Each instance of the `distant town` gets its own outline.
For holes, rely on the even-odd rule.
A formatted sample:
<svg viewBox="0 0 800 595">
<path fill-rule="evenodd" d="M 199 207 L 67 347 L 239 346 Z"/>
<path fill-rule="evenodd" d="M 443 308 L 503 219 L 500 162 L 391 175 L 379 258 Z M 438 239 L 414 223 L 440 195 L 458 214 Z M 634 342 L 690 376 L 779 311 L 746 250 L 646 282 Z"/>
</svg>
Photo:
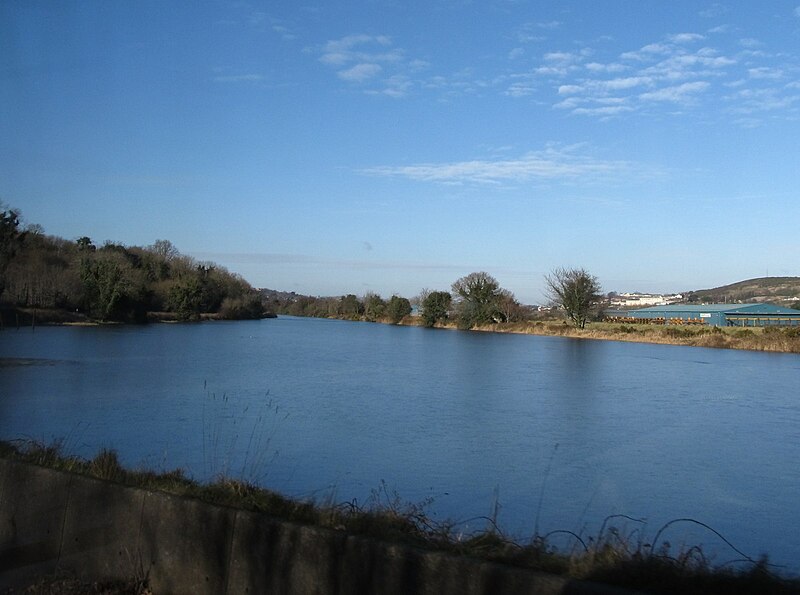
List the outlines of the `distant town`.
<svg viewBox="0 0 800 595">
<path fill-rule="evenodd" d="M 684 294 L 655 294 L 632 292 L 618 293 L 612 292 L 607 295 L 610 306 L 616 308 L 635 308 L 659 305 L 667 305 L 677 303 L 684 299 Z"/>
</svg>

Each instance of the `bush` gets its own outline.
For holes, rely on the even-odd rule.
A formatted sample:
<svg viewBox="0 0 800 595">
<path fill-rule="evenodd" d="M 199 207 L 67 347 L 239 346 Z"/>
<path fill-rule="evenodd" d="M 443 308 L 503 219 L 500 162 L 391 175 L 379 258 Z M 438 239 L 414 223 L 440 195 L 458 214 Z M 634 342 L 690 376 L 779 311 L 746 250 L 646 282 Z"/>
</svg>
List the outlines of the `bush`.
<svg viewBox="0 0 800 595">
<path fill-rule="evenodd" d="M 259 295 L 252 294 L 251 295 L 238 298 L 225 298 L 220 308 L 220 317 L 227 320 L 234 320 L 257 319 L 264 317 L 264 307 Z"/>
</svg>

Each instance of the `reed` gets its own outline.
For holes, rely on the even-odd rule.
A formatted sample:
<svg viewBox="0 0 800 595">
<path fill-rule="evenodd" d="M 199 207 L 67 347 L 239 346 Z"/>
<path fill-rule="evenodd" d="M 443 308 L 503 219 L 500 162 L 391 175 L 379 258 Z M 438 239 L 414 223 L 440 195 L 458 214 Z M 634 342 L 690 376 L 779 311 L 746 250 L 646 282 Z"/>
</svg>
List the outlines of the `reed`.
<svg viewBox="0 0 800 595">
<path fill-rule="evenodd" d="M 755 559 L 745 554 L 712 527 L 691 518 L 674 519 L 663 525 L 648 540 L 643 520 L 621 515 L 608 516 L 594 535 L 558 530 L 535 535 L 525 544 L 505 536 L 497 524 L 498 494 L 492 507 L 495 513 L 458 522 L 436 520 L 428 511 L 434 499 L 430 498 L 414 503 L 405 501 L 383 481 L 363 504 L 355 500 L 334 504 L 333 495 L 323 504 L 291 499 L 243 480 L 221 477 L 210 483 L 202 484 L 186 477 L 180 469 L 163 473 L 126 469 L 120 465 L 115 452 L 103 449 L 91 460 L 65 454 L 61 443 L 46 445 L 28 439 L 0 443 L 0 456 L 57 469 L 61 469 L 123 484 L 195 498 L 211 503 L 267 513 L 281 519 L 310 524 L 364 536 L 467 556 L 655 593 L 800 593 L 800 579 L 782 575 L 765 557 Z M 728 546 L 733 558 L 715 566 L 700 546 L 673 547 L 666 537 L 679 524 L 690 524 L 709 532 Z M 482 522 L 488 528 L 474 532 L 466 529 Z"/>
</svg>

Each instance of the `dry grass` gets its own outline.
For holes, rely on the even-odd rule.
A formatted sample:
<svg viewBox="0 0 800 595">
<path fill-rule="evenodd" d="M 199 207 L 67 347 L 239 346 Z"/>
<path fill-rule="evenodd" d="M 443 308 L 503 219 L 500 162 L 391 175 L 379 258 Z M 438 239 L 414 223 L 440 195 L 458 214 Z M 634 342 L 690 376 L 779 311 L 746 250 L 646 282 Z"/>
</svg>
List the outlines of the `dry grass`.
<svg viewBox="0 0 800 595">
<path fill-rule="evenodd" d="M 583 329 L 576 328 L 563 322 L 551 320 L 547 321 L 504 323 L 480 326 L 472 330 L 488 332 L 513 333 L 547 336 L 558 336 L 583 339 L 606 340 L 732 349 L 790 353 L 800 353 L 800 328 L 748 328 L 694 327 L 643 325 L 631 325 L 600 322 L 590 323 Z"/>
<path fill-rule="evenodd" d="M 179 470 L 161 474 L 123 469 L 113 451 L 102 450 L 91 461 L 64 455 L 59 444 L 48 445 L 19 441 L 15 443 L 0 442 L 0 456 L 86 475 L 123 484 L 195 498 L 215 504 L 268 513 L 274 517 L 388 541 L 448 552 L 588 580 L 658 593 L 800 593 L 800 580 L 776 576 L 765 559 L 755 560 L 743 554 L 712 528 L 692 519 L 677 519 L 661 527 L 650 542 L 645 540 L 642 521 L 621 515 L 609 516 L 595 536 L 580 535 L 567 531 L 556 531 L 543 535 L 536 535 L 526 544 L 506 538 L 491 518 L 470 519 L 467 523 L 486 522 L 487 530 L 465 533 L 462 523 L 434 521 L 427 512 L 430 500 L 414 503 L 405 502 L 382 482 L 365 503 L 354 501 L 336 504 L 331 501 L 321 504 L 292 500 L 247 482 L 225 478 L 204 486 L 190 480 Z M 699 547 L 672 549 L 666 538 L 669 528 L 676 523 L 693 523 L 705 528 L 728 544 L 736 558 L 736 566 L 713 567 Z M 70 593 L 147 594 L 146 585 L 141 581 L 106 584 L 69 583 L 69 579 L 50 578 L 15 593 Z M 553 545 L 554 540 L 565 541 L 572 546 L 559 548 Z M 625 529 L 626 521 L 634 524 L 634 530 Z M 621 520 L 623 528 L 617 528 L 611 523 Z"/>
</svg>

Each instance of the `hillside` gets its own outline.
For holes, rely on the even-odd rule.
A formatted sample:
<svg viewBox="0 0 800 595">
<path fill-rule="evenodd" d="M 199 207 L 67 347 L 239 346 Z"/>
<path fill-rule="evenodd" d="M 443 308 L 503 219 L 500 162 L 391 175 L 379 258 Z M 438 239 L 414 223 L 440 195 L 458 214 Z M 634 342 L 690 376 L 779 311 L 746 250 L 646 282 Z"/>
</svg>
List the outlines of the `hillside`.
<svg viewBox="0 0 800 595">
<path fill-rule="evenodd" d="M 768 302 L 789 307 L 800 304 L 800 277 L 767 277 L 747 280 L 715 288 L 687 292 L 686 297 L 687 302 L 723 303 Z"/>
<path fill-rule="evenodd" d="M 6 319 L 17 325 L 19 321 L 64 322 L 102 321 L 107 322 L 144 322 L 148 320 L 197 320 L 209 318 L 234 319 L 262 318 L 266 313 L 260 296 L 246 280 L 214 263 L 198 261 L 181 253 L 167 240 L 157 240 L 151 246 L 127 246 L 108 241 L 98 247 L 86 236 L 71 240 L 45 234 L 39 225 L 23 226 L 18 211 L 0 206 L 0 328 Z"/>
</svg>

